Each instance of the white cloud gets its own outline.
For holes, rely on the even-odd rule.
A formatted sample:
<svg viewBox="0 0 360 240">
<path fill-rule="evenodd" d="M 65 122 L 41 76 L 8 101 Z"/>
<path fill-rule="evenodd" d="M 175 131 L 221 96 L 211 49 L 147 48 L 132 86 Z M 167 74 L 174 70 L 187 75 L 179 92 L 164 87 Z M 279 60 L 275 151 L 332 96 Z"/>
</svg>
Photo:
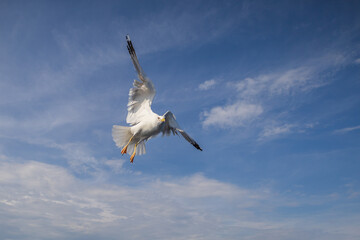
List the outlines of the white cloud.
<svg viewBox="0 0 360 240">
<path fill-rule="evenodd" d="M 360 125 L 352 127 L 351 127 L 340 129 L 334 131 L 334 133 L 345 133 L 356 130 L 360 129 Z"/>
<path fill-rule="evenodd" d="M 336 71 L 339 66 L 348 63 L 349 56 L 341 54 L 328 54 L 324 56 L 308 60 L 303 65 L 259 75 L 255 77 L 248 77 L 240 81 L 229 83 L 229 86 L 235 88 L 238 94 L 236 102 L 229 105 L 215 107 L 208 112 L 204 112 L 203 126 L 213 125 L 220 127 L 225 127 L 244 126 L 245 120 L 250 120 L 255 118 L 266 110 L 271 110 L 272 106 L 268 103 L 280 97 L 286 97 L 315 89 L 328 84 L 329 81 L 321 76 L 323 72 L 327 70 Z M 285 131 L 285 128 L 271 130 L 266 130 L 265 134 L 279 134 L 275 131 Z M 228 115 L 228 120 L 223 118 L 222 115 Z M 250 108 L 244 106 L 251 106 Z"/>
<path fill-rule="evenodd" d="M 88 184 L 75 178 L 62 167 L 32 161 L 24 163 L 0 162 L 0 183 L 2 187 L 0 193 L 0 227 L 3 237 L 10 236 L 13 232 L 39 239 L 44 239 L 50 237 L 56 239 L 70 238 L 77 239 L 77 235 L 101 235 L 105 238 L 117 237 L 120 231 L 123 238 L 130 239 L 146 239 L 150 237 L 158 239 L 178 239 L 189 238 L 196 235 L 198 239 L 220 239 L 223 231 L 234 237 L 237 230 L 227 223 L 229 221 L 247 228 L 261 228 L 265 225 L 271 226 L 271 223 L 254 222 L 244 217 L 245 211 L 240 218 L 231 211 L 227 212 L 229 207 L 240 213 L 243 208 L 252 207 L 258 201 L 266 198 L 269 193 L 261 190 L 243 190 L 234 185 L 207 178 L 200 174 L 178 179 L 166 180 L 147 180 L 138 186 L 129 187 L 125 185 Z"/>
<path fill-rule="evenodd" d="M 360 58 L 358 58 L 354 61 L 356 64 L 360 64 Z"/>
<path fill-rule="evenodd" d="M 239 97 L 245 99 L 249 100 L 254 99 L 260 99 L 265 96 L 275 97 L 277 95 L 286 95 L 292 92 L 296 92 L 308 90 L 322 86 L 318 81 L 314 82 L 311 81 L 315 70 L 310 67 L 300 67 L 287 70 L 282 72 L 260 75 L 254 78 L 247 78 L 234 84 L 236 88 L 239 93 Z"/>
<path fill-rule="evenodd" d="M 3 239 L 26 239 L 30 237 L 37 239 L 90 239 L 94 238 L 111 239 L 120 237 L 128 239 L 237 239 L 241 235 L 245 239 L 294 239 L 298 235 L 321 239 L 336 239 L 340 236 L 344 239 L 357 239 L 360 235 L 355 219 L 360 217 L 355 214 L 340 216 L 342 224 L 335 223 L 325 215 L 333 215 L 332 211 L 314 216 L 306 217 L 293 217 L 280 218 L 281 214 L 274 220 L 273 215 L 279 207 L 297 207 L 329 203 L 335 199 L 325 196 L 297 196 L 293 199 L 288 199 L 266 187 L 254 189 L 241 188 L 235 185 L 208 178 L 198 173 L 188 177 L 163 179 L 149 176 L 128 175 L 116 177 L 131 178 L 132 184 L 128 185 L 122 179 L 114 184 L 77 179 L 62 167 L 33 161 L 15 163 L 7 157 L 0 162 L 0 229 Z"/>
<path fill-rule="evenodd" d="M 227 105 L 222 107 L 220 106 L 212 108 L 209 112 L 204 112 L 205 119 L 203 122 L 203 126 L 207 126 L 214 125 L 225 128 L 229 127 L 233 127 L 242 126 L 246 121 L 250 121 L 259 116 L 263 111 L 262 105 L 250 104 L 242 102 L 238 102 L 231 105 Z"/>
<path fill-rule="evenodd" d="M 281 126 L 271 126 L 265 127 L 263 131 L 260 136 L 260 139 L 269 138 L 267 137 L 272 137 L 283 134 L 288 133 L 289 133 L 294 126 L 294 125 L 289 124 L 285 124 Z"/>
<path fill-rule="evenodd" d="M 89 149 L 88 143 L 80 142 L 72 142 L 58 143 L 52 139 L 44 138 L 38 138 L 26 136 L 16 136 L 11 137 L 5 136 L 5 138 L 22 142 L 22 144 L 27 145 L 45 148 L 46 149 L 43 153 L 44 156 L 49 156 L 53 158 L 58 162 L 66 162 L 70 171 L 78 174 L 82 174 L 94 177 L 100 179 L 106 177 L 106 173 L 110 168 L 112 172 L 119 173 L 129 172 L 121 168 L 125 161 L 124 159 L 108 159 L 104 157 L 100 159 L 94 157 L 94 152 L 90 147 Z M 0 161 L 2 157 L 6 160 L 6 155 L 1 155 L 0 151 Z M 51 155 L 55 152 L 56 154 L 55 156 Z"/>
<path fill-rule="evenodd" d="M 216 83 L 217 82 L 213 79 L 209 80 L 208 80 L 200 84 L 198 88 L 201 90 L 207 90 L 213 87 Z"/>
<path fill-rule="evenodd" d="M 159 190 L 167 192 L 176 197 L 181 197 L 186 196 L 190 198 L 201 198 L 218 197 L 226 199 L 239 198 L 245 197 L 251 199 L 259 199 L 264 198 L 264 196 L 260 196 L 248 190 L 238 188 L 234 185 L 228 183 L 224 183 L 213 179 L 209 179 L 205 177 L 201 174 L 196 174 L 190 177 L 186 177 L 176 182 L 157 182 L 155 187 Z M 251 200 L 247 204 L 251 204 Z"/>
<path fill-rule="evenodd" d="M 269 76 L 260 76 L 256 78 L 246 78 L 242 81 L 235 83 L 235 86 L 241 98 L 246 99 L 252 98 L 256 96 L 260 93 L 264 91 L 268 86 L 269 79 L 270 81 Z"/>
<path fill-rule="evenodd" d="M 304 91 L 308 91 L 326 85 L 328 80 L 324 79 L 320 76 L 323 71 L 333 67 L 333 70 L 342 65 L 347 63 L 349 57 L 342 54 L 329 54 L 321 57 L 308 60 L 304 64 L 297 67 L 291 67 L 287 69 L 279 70 L 270 73 L 264 74 L 251 78 L 247 78 L 234 84 L 241 98 L 248 99 L 255 98 L 259 100 L 264 96 L 275 97 L 279 95 L 287 95 L 291 93 L 298 93 Z"/>
<path fill-rule="evenodd" d="M 28 135 L 26 134 L 32 135 L 35 133 L 42 133 L 50 131 L 56 128 L 61 127 L 68 124 L 85 124 L 91 120 L 86 120 L 90 113 L 86 111 L 86 107 L 89 103 L 82 101 L 61 101 L 61 103 L 52 105 L 45 109 L 33 109 L 36 114 L 30 113 L 25 117 L 18 117 L 0 116 L 0 129 L 3 134 L 7 133 L 10 135 L 18 134 L 21 136 Z"/>
<path fill-rule="evenodd" d="M 284 72 L 274 77 L 273 81 L 272 81 L 269 89 L 271 94 L 283 94 L 288 93 L 293 89 L 298 89 L 302 90 L 307 89 L 311 89 L 315 87 L 310 81 L 313 74 L 314 74 L 314 70 L 312 68 L 308 67 L 301 67 L 299 68 L 291 69 Z"/>
</svg>

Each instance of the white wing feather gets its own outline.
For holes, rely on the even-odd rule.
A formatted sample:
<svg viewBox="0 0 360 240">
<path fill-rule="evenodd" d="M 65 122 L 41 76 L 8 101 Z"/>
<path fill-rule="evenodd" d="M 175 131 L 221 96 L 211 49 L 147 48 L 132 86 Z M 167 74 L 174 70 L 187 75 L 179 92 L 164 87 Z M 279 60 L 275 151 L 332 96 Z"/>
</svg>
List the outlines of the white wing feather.
<svg viewBox="0 0 360 240">
<path fill-rule="evenodd" d="M 175 115 L 171 112 L 169 111 L 164 114 L 165 120 L 164 126 L 162 130 L 163 134 L 169 136 L 172 132 L 174 135 L 180 133 L 182 136 L 183 137 L 196 148 L 201 151 L 202 151 L 201 147 L 199 146 L 197 142 L 193 139 L 183 130 L 180 127 L 176 120 Z"/>
<path fill-rule="evenodd" d="M 135 50 L 129 36 L 126 36 L 127 42 L 127 47 L 133 63 L 136 70 L 138 74 L 139 81 L 135 80 L 133 84 L 134 87 L 130 89 L 129 93 L 128 108 L 128 115 L 125 121 L 131 125 L 135 125 L 140 122 L 150 114 L 154 114 L 151 108 L 152 101 L 154 97 L 156 92 L 153 84 L 150 79 L 147 78 L 139 63 Z"/>
</svg>

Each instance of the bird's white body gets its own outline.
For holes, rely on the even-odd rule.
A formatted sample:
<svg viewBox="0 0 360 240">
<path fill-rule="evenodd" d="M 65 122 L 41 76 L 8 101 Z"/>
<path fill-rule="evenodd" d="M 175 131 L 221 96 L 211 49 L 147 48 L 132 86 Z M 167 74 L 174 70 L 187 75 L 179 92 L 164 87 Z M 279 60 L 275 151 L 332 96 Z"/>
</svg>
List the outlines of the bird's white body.
<svg viewBox="0 0 360 240">
<path fill-rule="evenodd" d="M 146 154 L 145 146 L 145 142 L 149 139 L 157 135 L 161 132 L 166 135 L 179 133 L 196 148 L 202 150 L 196 142 L 184 131 L 180 127 L 176 121 L 175 116 L 169 111 L 162 116 L 160 116 L 152 111 L 151 107 L 152 101 L 155 95 L 155 89 L 153 83 L 145 75 L 138 61 L 136 54 L 129 36 L 127 36 L 128 49 L 133 63 L 138 75 L 140 81 L 134 80 L 133 86 L 135 86 L 129 90 L 128 114 L 126 120 L 130 127 L 115 125 L 113 127 L 112 133 L 113 139 L 119 148 L 123 148 L 121 152 L 123 154 L 129 152 L 133 152 L 130 159 L 131 163 L 136 155 Z"/>
<path fill-rule="evenodd" d="M 164 124 L 163 122 L 159 121 L 160 117 L 160 116 L 156 114 L 152 114 L 154 115 L 151 115 L 146 119 L 131 127 L 130 126 L 131 132 L 134 136 L 135 139 L 139 139 L 139 141 L 147 140 L 154 136 L 158 135 L 161 131 L 162 124 Z"/>
</svg>

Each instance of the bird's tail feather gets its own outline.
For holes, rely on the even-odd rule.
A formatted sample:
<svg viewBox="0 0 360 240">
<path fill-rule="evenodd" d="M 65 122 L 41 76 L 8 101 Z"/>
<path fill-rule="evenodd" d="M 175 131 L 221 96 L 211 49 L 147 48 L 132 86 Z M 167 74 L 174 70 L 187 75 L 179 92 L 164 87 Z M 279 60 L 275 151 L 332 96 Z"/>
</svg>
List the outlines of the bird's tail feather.
<svg viewBox="0 0 360 240">
<path fill-rule="evenodd" d="M 136 150 L 136 155 L 142 155 L 146 153 L 145 141 L 144 143 L 144 141 L 140 141 L 142 142 L 138 143 Z M 133 143 L 129 144 L 127 151 L 128 154 L 131 155 L 133 153 L 135 145 L 136 144 Z"/>
<path fill-rule="evenodd" d="M 113 125 L 112 131 L 112 135 L 113 139 L 116 144 L 117 147 L 121 148 L 125 146 L 130 140 L 131 137 L 133 136 L 131 132 L 130 127 L 115 125 Z M 142 155 L 146 153 L 145 143 L 146 142 L 142 141 L 137 145 L 136 151 L 136 155 Z M 127 151 L 127 153 L 131 155 L 133 153 L 135 145 L 135 142 L 132 141 L 128 146 Z"/>
<path fill-rule="evenodd" d="M 121 126 L 117 125 L 113 125 L 112 132 L 112 136 L 114 141 L 119 148 L 124 147 L 129 141 L 132 136 L 130 129 L 130 127 Z"/>
</svg>

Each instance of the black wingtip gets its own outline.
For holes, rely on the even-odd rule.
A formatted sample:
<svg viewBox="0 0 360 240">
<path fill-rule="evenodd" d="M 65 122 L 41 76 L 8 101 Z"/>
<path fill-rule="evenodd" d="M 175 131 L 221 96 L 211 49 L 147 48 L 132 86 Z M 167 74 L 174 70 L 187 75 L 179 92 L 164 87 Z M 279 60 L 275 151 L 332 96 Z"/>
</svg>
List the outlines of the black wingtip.
<svg viewBox="0 0 360 240">
<path fill-rule="evenodd" d="M 126 35 L 127 44 L 127 48 L 129 52 L 129 53 L 131 56 L 135 56 L 136 57 L 135 49 L 134 48 L 131 39 L 130 41 L 130 36 L 128 35 Z"/>
<path fill-rule="evenodd" d="M 197 149 L 201 151 L 203 151 L 201 147 L 196 143 L 192 145 Z"/>
</svg>

